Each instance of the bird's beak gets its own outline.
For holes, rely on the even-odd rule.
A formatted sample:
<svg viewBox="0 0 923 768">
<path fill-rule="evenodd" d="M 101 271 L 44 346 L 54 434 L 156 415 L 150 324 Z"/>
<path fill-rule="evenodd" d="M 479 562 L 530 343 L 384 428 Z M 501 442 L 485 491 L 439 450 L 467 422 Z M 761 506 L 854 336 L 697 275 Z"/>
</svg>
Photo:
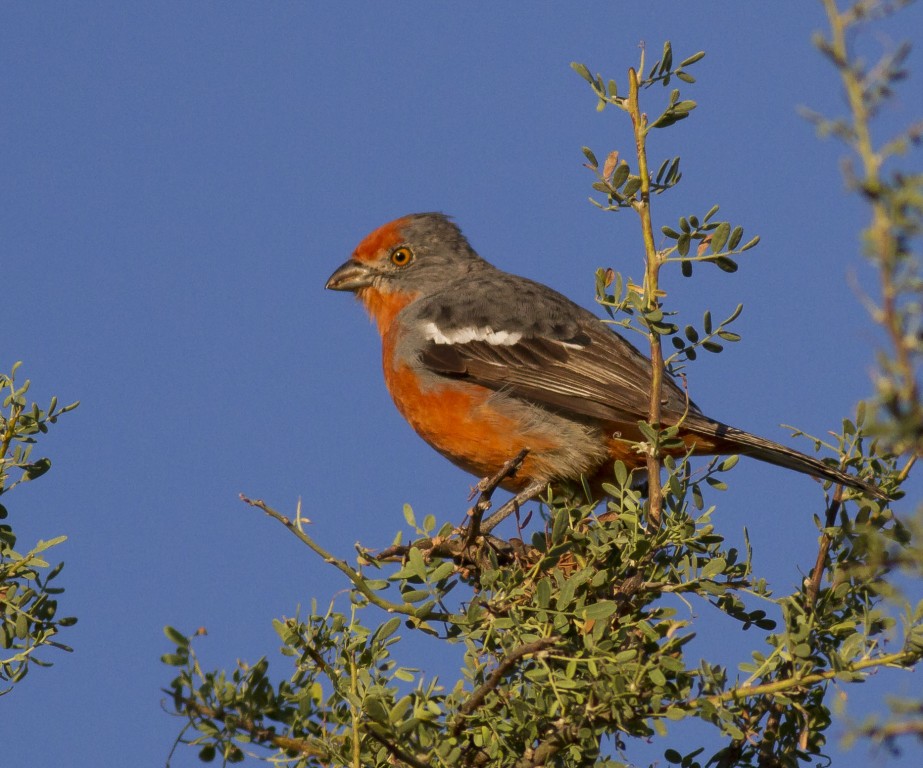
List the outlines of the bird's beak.
<svg viewBox="0 0 923 768">
<path fill-rule="evenodd" d="M 342 264 L 328 279 L 325 286 L 328 289 L 342 291 L 355 291 L 370 285 L 374 276 L 372 270 L 366 265 L 354 259 L 350 259 Z"/>
</svg>

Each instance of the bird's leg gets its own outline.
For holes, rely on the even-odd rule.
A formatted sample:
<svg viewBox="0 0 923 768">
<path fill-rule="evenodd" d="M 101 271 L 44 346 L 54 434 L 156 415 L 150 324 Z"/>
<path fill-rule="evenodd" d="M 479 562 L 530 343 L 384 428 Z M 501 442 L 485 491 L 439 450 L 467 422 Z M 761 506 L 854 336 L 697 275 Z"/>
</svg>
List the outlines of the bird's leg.
<svg viewBox="0 0 923 768">
<path fill-rule="evenodd" d="M 476 504 L 469 509 L 467 514 L 468 518 L 462 528 L 467 527 L 467 534 L 465 538 L 466 547 L 471 546 L 481 532 L 481 521 L 484 514 L 491 506 L 491 498 L 493 493 L 503 480 L 513 476 L 521 466 L 530 449 L 526 448 L 519 452 L 517 456 L 507 461 L 494 476 L 484 478 L 478 483 L 477 488 L 481 493 Z"/>
<path fill-rule="evenodd" d="M 518 511 L 521 505 L 533 498 L 545 489 L 548 485 L 547 481 L 533 481 L 524 489 L 518 493 L 509 501 L 501 507 L 480 526 L 481 532 L 486 535 L 492 531 L 496 526 L 510 515 Z"/>
</svg>

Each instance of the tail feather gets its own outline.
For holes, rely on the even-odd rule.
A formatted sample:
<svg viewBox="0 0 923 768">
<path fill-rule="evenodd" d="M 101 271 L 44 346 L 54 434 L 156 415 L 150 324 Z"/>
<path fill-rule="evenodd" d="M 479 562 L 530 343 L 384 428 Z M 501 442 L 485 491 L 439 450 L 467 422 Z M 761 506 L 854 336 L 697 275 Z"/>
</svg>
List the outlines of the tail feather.
<svg viewBox="0 0 923 768">
<path fill-rule="evenodd" d="M 721 452 L 735 452 L 778 466 L 852 488 L 882 500 L 889 500 L 889 496 L 877 486 L 859 479 L 839 469 L 830 466 L 815 458 L 783 445 L 727 425 L 713 423 L 701 431 L 713 439 L 716 435 L 721 441 Z"/>
</svg>

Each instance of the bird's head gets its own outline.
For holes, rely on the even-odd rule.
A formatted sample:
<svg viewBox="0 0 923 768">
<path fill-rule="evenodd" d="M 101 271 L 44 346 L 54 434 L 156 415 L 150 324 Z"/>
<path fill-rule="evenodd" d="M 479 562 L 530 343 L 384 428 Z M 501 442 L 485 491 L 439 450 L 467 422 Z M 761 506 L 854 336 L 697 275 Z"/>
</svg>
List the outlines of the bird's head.
<svg viewBox="0 0 923 768">
<path fill-rule="evenodd" d="M 354 292 L 378 324 L 380 332 L 384 334 L 397 312 L 418 298 L 432 295 L 474 271 L 491 267 L 475 253 L 457 226 L 445 215 L 438 213 L 421 213 L 404 216 L 378 228 L 362 240 L 351 257 L 327 279 L 326 289 Z"/>
</svg>

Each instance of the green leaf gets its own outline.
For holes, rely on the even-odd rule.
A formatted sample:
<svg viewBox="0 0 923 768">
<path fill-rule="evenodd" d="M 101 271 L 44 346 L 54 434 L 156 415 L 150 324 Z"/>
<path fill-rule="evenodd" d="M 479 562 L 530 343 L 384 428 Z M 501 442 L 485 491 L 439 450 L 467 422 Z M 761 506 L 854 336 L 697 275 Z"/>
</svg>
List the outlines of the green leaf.
<svg viewBox="0 0 923 768">
<path fill-rule="evenodd" d="M 396 724 L 400 722 L 413 704 L 413 697 L 408 694 L 398 700 L 390 710 L 388 714 L 388 719 L 391 724 Z"/>
<path fill-rule="evenodd" d="M 734 321 L 739 317 L 742 312 L 743 308 L 743 304 L 738 304 L 735 309 L 729 317 L 725 319 L 722 325 L 727 325 Z"/>
<path fill-rule="evenodd" d="M 661 687 L 667 684 L 666 678 L 663 672 L 659 668 L 655 667 L 648 670 L 648 677 L 655 686 Z"/>
<path fill-rule="evenodd" d="M 579 575 L 575 575 L 565 581 L 560 590 L 556 603 L 557 610 L 566 611 L 570 608 L 574 598 L 578 584 Z"/>
<path fill-rule="evenodd" d="M 736 272 L 738 268 L 737 263 L 728 257 L 724 256 L 720 256 L 710 260 L 713 263 L 723 271 L 731 273 Z"/>
<path fill-rule="evenodd" d="M 690 66 L 700 60 L 706 55 L 704 51 L 700 51 L 683 60 L 679 65 L 681 68 Z"/>
<path fill-rule="evenodd" d="M 614 474 L 619 486 L 624 487 L 628 484 L 628 473 L 626 465 L 621 460 L 614 462 Z"/>
<path fill-rule="evenodd" d="M 650 443 L 654 443 L 658 442 L 659 438 L 657 431 L 645 422 L 642 421 L 637 423 L 638 427 L 646 441 Z"/>
<path fill-rule="evenodd" d="M 410 547 L 408 554 L 405 569 L 421 580 L 425 580 L 426 576 L 426 566 L 423 555 L 419 549 L 415 547 Z"/>
<path fill-rule="evenodd" d="M 587 66 L 579 62 L 571 62 L 571 66 L 573 70 L 590 84 L 595 84 L 594 79 Z"/>
<path fill-rule="evenodd" d="M 742 238 L 743 232 L 743 228 L 737 225 L 732 231 L 728 243 L 728 250 L 732 251 L 737 248 Z"/>
<path fill-rule="evenodd" d="M 660 68 L 660 73 L 662 74 L 669 71 L 672 67 L 672 47 L 670 41 L 665 41 L 663 51 Z"/>
<path fill-rule="evenodd" d="M 630 176 L 621 191 L 622 195 L 626 197 L 633 197 L 640 188 L 641 184 L 641 179 L 637 176 Z"/>
<path fill-rule="evenodd" d="M 559 543 L 564 537 L 569 525 L 569 516 L 567 508 L 562 508 L 556 512 L 552 529 L 551 539 L 553 543 Z"/>
<path fill-rule="evenodd" d="M 711 252 L 717 254 L 723 250 L 728 240 L 730 233 L 730 224 L 727 222 L 720 222 L 713 232 L 710 247 Z"/>
<path fill-rule="evenodd" d="M 403 509 L 403 513 L 405 520 L 409 526 L 416 527 L 416 523 L 414 514 L 412 508 L 409 504 L 404 504 Z"/>
<path fill-rule="evenodd" d="M 582 151 L 591 167 L 594 169 L 598 168 L 598 163 L 597 159 L 595 155 L 589 147 L 582 147 Z"/>
<path fill-rule="evenodd" d="M 585 609 L 584 614 L 586 619 L 603 620 L 613 615 L 618 610 L 618 606 L 614 601 L 608 600 L 603 600 L 590 605 Z"/>
<path fill-rule="evenodd" d="M 24 473 L 23 480 L 31 480 L 39 477 L 51 469 L 51 461 L 47 458 L 42 458 L 32 463 L 26 465 L 22 468 Z"/>
<path fill-rule="evenodd" d="M 416 603 L 431 597 L 431 593 L 427 590 L 410 590 L 401 594 L 403 600 L 408 603 Z"/>
<path fill-rule="evenodd" d="M 741 251 L 745 251 L 750 249 L 754 247 L 760 242 L 760 236 L 756 236 L 753 238 L 740 249 Z"/>
<path fill-rule="evenodd" d="M 721 472 L 727 471 L 733 468 L 739 461 L 739 455 L 731 455 L 724 459 L 720 464 L 718 468 Z"/>
<path fill-rule="evenodd" d="M 400 668 L 394 671 L 394 676 L 395 678 L 404 682 L 413 682 L 415 678 L 414 674 L 410 669 Z"/>
<path fill-rule="evenodd" d="M 626 161 L 622 160 L 619 163 L 613 173 L 611 184 L 616 189 L 620 188 L 628 178 L 630 173 L 630 167 Z"/>
<path fill-rule="evenodd" d="M 445 579 L 452 575 L 455 572 L 456 566 L 452 561 L 446 561 L 435 568 L 430 574 L 430 579 L 437 582 Z"/>
<path fill-rule="evenodd" d="M 377 629 L 376 635 L 380 641 L 383 641 L 392 635 L 397 630 L 401 623 L 400 617 L 392 617 Z"/>
<path fill-rule="evenodd" d="M 188 647 L 190 641 L 183 634 L 171 626 L 168 625 L 164 627 L 163 631 L 168 640 L 169 640 L 174 644 L 180 647 Z"/>
</svg>

